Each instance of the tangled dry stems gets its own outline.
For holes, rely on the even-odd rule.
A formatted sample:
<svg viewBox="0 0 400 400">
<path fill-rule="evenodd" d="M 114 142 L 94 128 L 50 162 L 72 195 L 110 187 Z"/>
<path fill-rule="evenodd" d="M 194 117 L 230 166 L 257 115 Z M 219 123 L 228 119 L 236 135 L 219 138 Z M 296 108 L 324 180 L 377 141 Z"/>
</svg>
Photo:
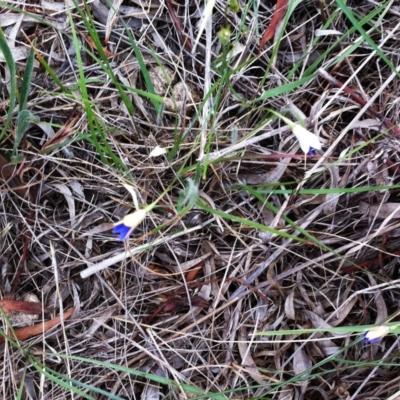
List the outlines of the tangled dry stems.
<svg viewBox="0 0 400 400">
<path fill-rule="evenodd" d="M 78 71 L 67 14 L 42 9 L 43 15 L 65 31 L 26 18 L 17 29 L 5 29 L 9 39 L 15 33 L 15 48 L 27 48 L 27 37 L 37 37 L 36 46 L 66 88 L 73 88 L 73 96 L 61 92 L 38 63 L 35 67 L 28 109 L 56 131 L 68 127 L 57 150 L 43 152 L 50 131 L 33 124 L 27 132 L 20 149 L 26 161 L 17 183 L 7 182 L 2 185 L 1 228 L 2 294 L 8 294 L 26 242 L 29 250 L 15 297 L 34 291 L 47 307 L 66 308 L 77 305 L 73 318 L 58 329 L 28 341 L 48 368 L 126 399 L 164 394 L 174 398 L 190 397 L 182 388 L 171 389 L 116 370 L 49 355 L 63 353 L 104 361 L 166 377 L 214 393 L 226 392 L 227 398 L 249 398 L 268 395 L 275 398 L 293 398 L 303 392 L 304 398 L 387 398 L 397 390 L 397 338 L 389 337 L 378 347 L 350 347 L 336 360 L 331 360 L 292 385 L 288 380 L 349 346 L 351 338 L 326 334 L 261 337 L 252 334 L 272 330 L 364 325 L 377 323 L 398 310 L 397 255 L 399 232 L 396 189 L 355 193 L 301 194 L 300 189 L 336 189 L 395 185 L 398 179 L 396 170 L 387 166 L 387 159 L 398 165 L 398 137 L 354 101 L 318 75 L 305 84 L 264 101 L 253 101 L 269 91 L 291 81 L 287 77 L 323 21 L 318 2 L 301 3 L 292 15 L 272 64 L 273 45 L 256 58 L 260 26 L 267 26 L 274 2 L 266 2 L 257 14 L 251 9 L 243 23 L 243 13 L 226 12 L 227 3 L 216 4 L 210 37 L 200 41 L 195 56 L 187 51 L 165 6 L 150 4 L 146 14 L 140 7 L 119 10 L 135 38 L 151 76 L 156 94 L 168 100 L 162 115 L 157 115 L 150 98 L 128 91 L 136 111 L 130 116 L 117 89 L 89 52 L 97 55 L 78 12 L 71 15 L 80 41 L 87 50 L 81 53 L 91 106 L 103 132 L 102 153 L 93 144 L 88 121 L 76 87 Z M 374 105 L 395 124 L 399 114 L 397 79 L 388 80 L 393 71 L 366 45 L 360 46 L 332 68 L 331 63 L 360 37 L 356 32 L 327 53 L 320 65 L 348 85 L 368 102 L 389 81 Z M 99 37 L 109 39 L 110 65 L 115 76 L 126 86 L 147 91 L 145 80 L 120 18 L 111 26 L 107 5 L 95 1 L 89 5 Z M 69 392 L 50 380 L 41 388 L 39 373 L 25 362 L 24 354 L 4 344 L 3 383 L 0 390 L 4 398 L 14 398 L 25 371 L 24 386 L 28 393 L 57 399 Z M 324 153 L 305 161 L 287 127 L 266 117 L 266 108 L 302 115 L 323 143 Z M 199 198 L 211 208 L 305 239 L 303 235 L 288 223 L 285 216 L 317 240 L 297 241 L 207 212 L 197 204 L 182 216 L 177 216 L 177 207 L 190 177 L 199 183 Z M 110 232 L 113 223 L 134 209 L 132 196 L 126 185 L 132 188 L 140 204 L 152 203 L 166 190 L 165 196 L 127 245 L 117 242 Z M 220 28 L 229 24 L 235 43 L 229 67 L 229 86 L 222 79 L 223 48 L 216 38 Z M 174 6 L 184 31 L 193 43 L 201 10 Z M 296 80 L 336 40 L 334 35 L 322 37 L 293 75 Z M 119 260 L 92 277 L 81 279 L 80 271 L 108 260 Z M 380 23 L 382 33 L 397 28 L 397 13 L 388 12 Z M 171 150 L 179 144 L 173 159 L 148 156 L 157 145 Z M 385 42 L 384 53 L 398 66 L 395 37 Z M 340 12 L 331 28 L 344 33 L 352 26 Z M 373 10 L 373 1 L 361 6 L 349 1 L 353 11 L 365 16 Z M 275 214 L 247 188 L 264 189 L 260 196 L 279 210 Z M 13 129 L 1 143 L 4 155 L 13 145 Z M 273 189 L 293 189 L 293 194 L 265 191 L 269 183 Z M 360 145 L 384 132 L 373 147 Z M 372 361 L 386 358 L 392 363 L 381 367 Z M 202 104 L 212 85 L 217 83 L 217 90 Z M 112 160 L 107 148 L 123 162 L 123 167 Z M 347 269 L 371 261 L 366 269 Z M 17 191 L 23 182 L 30 190 Z M 25 59 L 16 64 L 22 72 Z M 377 32 L 369 33 L 378 44 Z M 201 165 L 202 180 L 195 167 Z M 362 364 L 353 369 L 349 361 Z M 323 12 L 332 13 L 333 3 Z M 4 14 L 15 14 L 11 7 Z"/>
</svg>

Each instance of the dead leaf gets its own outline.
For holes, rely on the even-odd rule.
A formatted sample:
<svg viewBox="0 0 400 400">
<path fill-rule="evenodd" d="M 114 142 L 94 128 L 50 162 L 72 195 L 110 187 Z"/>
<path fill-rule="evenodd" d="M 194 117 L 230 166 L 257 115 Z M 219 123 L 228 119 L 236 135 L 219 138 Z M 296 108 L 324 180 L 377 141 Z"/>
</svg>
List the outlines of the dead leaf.
<svg viewBox="0 0 400 400">
<path fill-rule="evenodd" d="M 86 39 L 90 46 L 94 49 L 96 49 L 96 45 L 93 40 L 90 36 L 87 36 Z M 109 57 L 116 57 L 116 54 L 111 52 L 106 48 L 104 47 L 102 48 L 105 54 Z"/>
<path fill-rule="evenodd" d="M 62 12 L 65 10 L 65 2 L 59 2 L 51 1 L 41 0 L 41 7 L 46 10 L 49 11 L 53 11 L 61 13 Z"/>
<path fill-rule="evenodd" d="M 261 53 L 262 49 L 267 42 L 274 36 L 278 23 L 282 20 L 284 16 L 288 6 L 288 0 L 277 0 L 277 2 L 274 15 L 273 16 L 268 27 L 265 32 L 260 42 L 259 47 L 259 53 Z"/>
<path fill-rule="evenodd" d="M 62 194 L 63 194 L 67 202 L 70 216 L 70 219 L 71 223 L 74 223 L 76 214 L 75 207 L 75 201 L 71 191 L 65 184 L 54 184 L 54 187 Z"/>
<path fill-rule="evenodd" d="M 109 9 L 107 19 L 105 33 L 105 43 L 108 44 L 109 40 L 110 37 L 113 30 L 114 25 L 118 19 L 119 9 L 122 4 L 122 0 L 114 0 L 111 8 Z"/>
<path fill-rule="evenodd" d="M 18 61 L 23 60 L 27 58 L 29 53 L 29 49 L 24 47 L 10 47 L 10 50 L 14 61 Z M 0 62 L 5 62 L 5 59 L 1 51 L 0 53 Z"/>
<path fill-rule="evenodd" d="M 201 270 L 205 263 L 205 261 L 202 261 L 199 265 L 195 267 L 187 273 L 186 278 L 186 282 L 190 282 L 194 281 L 198 274 Z"/>
<path fill-rule="evenodd" d="M 332 215 L 335 213 L 336 209 L 340 196 L 336 193 L 327 193 L 324 208 L 323 210 L 325 215 Z M 331 177 L 331 182 L 330 187 L 331 189 L 335 189 L 339 187 L 340 176 L 339 173 L 339 168 L 336 166 L 331 166 L 333 167 L 329 168 L 329 172 Z"/>
<path fill-rule="evenodd" d="M 78 122 L 81 116 L 81 112 L 77 112 L 77 113 L 74 117 L 70 118 L 68 122 L 63 126 L 54 134 L 52 130 L 45 129 L 45 133 L 49 136 L 49 140 L 42 146 L 41 153 L 45 153 L 50 151 L 57 147 L 64 147 L 67 142 L 71 139 L 75 132 L 75 126 Z M 44 130 L 45 126 L 43 124 L 39 127 Z M 71 158 L 74 156 L 72 154 Z"/>
<path fill-rule="evenodd" d="M 16 23 L 21 19 L 21 14 L 19 13 L 7 13 L 5 14 L 0 14 L 0 26 L 3 28 L 10 26 Z M 23 21 L 26 22 L 32 22 L 36 23 L 38 21 L 37 20 L 27 15 L 23 15 Z"/>
<path fill-rule="evenodd" d="M 15 329 L 13 333 L 9 331 L 9 337 L 12 339 L 25 340 L 37 335 L 42 334 L 48 331 L 59 324 L 61 321 L 61 315 L 56 317 L 51 320 L 44 322 L 39 323 L 34 325 Z M 63 313 L 63 320 L 66 321 L 74 313 L 75 307 Z M 6 337 L 0 336 L 0 342 L 4 342 Z"/>
<path fill-rule="evenodd" d="M 285 301 L 285 313 L 288 319 L 295 320 L 296 320 L 296 311 L 294 305 L 294 290 L 291 290 Z"/>
<path fill-rule="evenodd" d="M 383 322 L 388 316 L 388 312 L 386 304 L 384 299 L 383 298 L 382 292 L 377 291 L 379 292 L 374 292 L 374 296 L 376 307 L 377 314 L 376 317 L 376 324 L 379 324 Z M 369 273 L 368 276 L 370 281 L 371 287 L 376 287 L 377 283 L 373 276 Z"/>
<path fill-rule="evenodd" d="M 96 318 L 93 318 L 91 326 L 85 331 L 81 334 L 80 334 L 75 337 L 81 338 L 85 338 L 92 337 L 99 329 L 99 328 L 107 323 L 107 321 L 117 314 L 118 310 L 118 306 L 113 306 L 115 307 L 110 307 L 103 312 L 99 315 L 96 316 Z"/>
<path fill-rule="evenodd" d="M 370 205 L 365 202 L 360 202 L 359 209 L 360 212 L 371 217 L 384 219 L 390 216 L 393 218 L 400 218 L 400 203 L 388 203 L 377 205 Z"/>
<path fill-rule="evenodd" d="M 24 197 L 28 189 L 23 187 L 23 184 L 20 179 L 16 173 L 17 167 L 11 164 L 0 154 L 0 189 L 5 188 L 10 188 L 18 194 L 19 196 Z"/>
<path fill-rule="evenodd" d="M 249 349 L 250 344 L 248 338 L 247 329 L 243 327 L 239 328 L 238 341 L 238 347 L 240 355 L 242 360 L 241 364 L 243 368 L 258 384 L 262 385 L 266 385 L 267 381 L 263 377 L 258 368 L 251 354 L 250 347 Z"/>
<path fill-rule="evenodd" d="M 150 152 L 149 157 L 157 157 L 161 155 L 163 155 L 167 153 L 167 149 L 158 145 Z"/>
<path fill-rule="evenodd" d="M 181 310 L 189 306 L 189 302 L 187 298 L 183 298 L 178 296 L 175 296 L 160 304 L 150 317 L 148 318 L 147 323 L 151 322 L 159 313 L 164 312 L 176 312 Z M 193 296 L 190 300 L 192 306 L 197 307 L 204 308 L 209 306 L 208 301 L 198 296 Z"/>
<path fill-rule="evenodd" d="M 295 345 L 295 352 L 293 358 L 293 368 L 296 375 L 302 374 L 301 381 L 297 383 L 300 383 L 302 394 L 307 389 L 308 383 L 306 382 L 311 372 L 304 373 L 308 370 L 313 366 L 309 358 L 304 351 L 302 347 Z"/>
<path fill-rule="evenodd" d="M 52 308 L 43 308 L 41 303 L 24 301 L 12 300 L 0 300 L 0 306 L 6 314 L 10 312 L 21 312 L 25 314 L 39 314 L 43 312 L 50 312 Z"/>
</svg>

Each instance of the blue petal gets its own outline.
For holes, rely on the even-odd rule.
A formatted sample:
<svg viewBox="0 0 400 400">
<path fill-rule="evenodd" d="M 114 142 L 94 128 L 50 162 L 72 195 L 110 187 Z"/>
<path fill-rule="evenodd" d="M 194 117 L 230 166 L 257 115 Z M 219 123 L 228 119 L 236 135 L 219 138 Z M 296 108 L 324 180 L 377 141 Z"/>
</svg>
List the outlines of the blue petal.
<svg viewBox="0 0 400 400">
<path fill-rule="evenodd" d="M 369 332 L 370 331 L 367 331 L 362 334 L 362 335 L 365 342 L 369 344 L 379 343 L 382 339 L 382 337 L 376 337 L 372 339 L 368 338 L 367 336 Z"/>
<path fill-rule="evenodd" d="M 118 234 L 119 236 L 118 240 L 123 241 L 128 238 L 130 231 L 131 233 L 131 228 L 121 223 L 120 225 L 115 226 L 112 232 L 114 234 Z"/>
<path fill-rule="evenodd" d="M 311 156 L 315 155 L 314 154 L 314 148 L 310 147 L 308 153 L 307 154 Z"/>
</svg>

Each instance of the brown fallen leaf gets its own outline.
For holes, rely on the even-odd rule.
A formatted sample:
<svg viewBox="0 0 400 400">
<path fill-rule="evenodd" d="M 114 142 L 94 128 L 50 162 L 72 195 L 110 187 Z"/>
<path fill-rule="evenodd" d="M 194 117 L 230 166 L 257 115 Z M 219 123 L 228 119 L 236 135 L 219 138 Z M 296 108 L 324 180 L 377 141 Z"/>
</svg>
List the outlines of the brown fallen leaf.
<svg viewBox="0 0 400 400">
<path fill-rule="evenodd" d="M 284 16 L 288 6 L 288 0 L 277 0 L 277 2 L 274 15 L 273 16 L 268 27 L 265 32 L 260 42 L 259 47 L 259 53 L 261 53 L 264 46 L 274 35 L 278 24 L 280 21 Z"/>
<path fill-rule="evenodd" d="M 186 282 L 190 282 L 194 281 L 197 276 L 201 270 L 205 263 L 204 259 L 203 261 L 201 261 L 199 265 L 195 267 L 187 273 L 186 278 Z"/>
<path fill-rule="evenodd" d="M 8 336 L 12 339 L 25 340 L 48 331 L 57 325 L 61 322 L 61 315 L 50 320 L 30 326 L 15 329 L 13 334 L 11 331 Z M 63 320 L 65 321 L 74 313 L 75 307 L 63 313 Z M 4 342 L 6 337 L 0 336 L 0 342 Z"/>
<path fill-rule="evenodd" d="M 189 302 L 187 298 L 183 298 L 179 296 L 175 296 L 160 304 L 150 317 L 147 319 L 146 323 L 150 323 L 156 316 L 162 312 L 167 312 L 167 313 L 179 311 L 184 308 L 189 306 Z M 204 308 L 209 306 L 209 302 L 195 295 L 191 299 L 191 305 L 194 307 L 200 307 Z"/>
<path fill-rule="evenodd" d="M 92 38 L 90 36 L 86 36 L 86 39 L 90 46 L 94 49 L 96 49 L 96 45 Z M 103 50 L 105 54 L 109 57 L 115 57 L 118 55 L 114 53 L 113 53 L 107 49 L 108 48 L 103 47 Z M 108 44 L 108 40 L 106 40 L 107 45 Z"/>
<path fill-rule="evenodd" d="M 16 166 L 10 164 L 0 153 L 0 190 L 5 189 L 11 189 L 15 191 L 19 196 L 24 197 L 27 191 L 27 187 L 23 187 L 23 184 L 20 179 L 16 173 Z"/>
<path fill-rule="evenodd" d="M 42 313 L 42 311 L 46 312 L 50 312 L 52 310 L 49 308 L 42 308 L 41 303 L 24 301 L 12 300 L 0 300 L 0 306 L 6 314 L 13 311 L 20 312 L 27 314 L 38 314 Z"/>
</svg>

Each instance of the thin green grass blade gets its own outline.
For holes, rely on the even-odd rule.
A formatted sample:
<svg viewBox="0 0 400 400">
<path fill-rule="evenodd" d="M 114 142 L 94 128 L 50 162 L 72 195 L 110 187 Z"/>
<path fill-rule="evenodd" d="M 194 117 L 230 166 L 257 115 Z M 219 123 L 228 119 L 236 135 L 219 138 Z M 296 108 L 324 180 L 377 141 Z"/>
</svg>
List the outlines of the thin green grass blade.
<svg viewBox="0 0 400 400">
<path fill-rule="evenodd" d="M 274 97 L 284 94 L 293 90 L 311 81 L 317 77 L 317 73 L 310 75 L 297 80 L 298 81 L 291 82 L 269 90 L 265 91 L 261 96 L 254 100 L 248 102 L 249 105 L 268 99 Z"/>
<path fill-rule="evenodd" d="M 129 41 L 134 51 L 136 59 L 137 59 L 141 73 L 142 73 L 147 89 L 152 95 L 156 95 L 152 81 L 148 72 L 146 64 L 141 52 L 136 43 L 136 41 L 131 32 L 129 28 L 122 17 L 120 20 L 122 24 L 129 39 Z M 152 103 L 158 117 L 160 117 L 163 109 L 162 101 L 161 103 L 152 99 Z M 106 2 L 110 4 L 110 8 L 114 6 L 108 1 Z"/>
<path fill-rule="evenodd" d="M 261 185 L 256 186 L 258 193 L 263 194 L 285 194 L 290 195 L 294 193 L 301 195 L 310 195 L 333 194 L 362 193 L 378 191 L 399 189 L 400 185 L 386 186 L 369 187 L 341 188 L 317 189 L 302 189 L 298 190 L 286 189 L 277 189 L 273 188 L 273 184 Z M 240 185 L 233 185 L 232 188 L 238 188 L 242 189 L 249 188 L 248 186 Z M 282 186 L 283 182 L 278 185 Z M 262 188 L 265 187 L 265 189 Z"/>
<path fill-rule="evenodd" d="M 254 333 L 255 336 L 272 336 L 293 335 L 297 335 L 319 333 L 325 333 L 348 334 L 357 334 L 362 333 L 377 325 L 370 325 L 347 326 L 343 326 L 327 328 L 322 328 L 300 329 L 292 329 L 269 331 L 263 331 Z M 398 325 L 398 323 L 394 322 L 387 325 L 392 326 Z"/>
<path fill-rule="evenodd" d="M 246 226 L 257 229 L 274 234 L 281 237 L 294 240 L 294 241 L 304 243 L 305 240 L 287 233 L 286 232 L 271 228 L 267 226 L 260 224 L 256 222 L 250 221 L 240 217 L 209 207 L 202 202 L 198 200 L 197 206 L 213 215 L 229 220 L 240 223 Z"/>
<path fill-rule="evenodd" d="M 357 265 L 345 258 L 326 245 L 310 234 L 304 229 L 297 224 L 285 215 L 282 215 L 282 219 L 295 230 L 302 234 L 302 235 L 308 239 L 320 248 L 328 252 L 342 260 L 347 262 L 353 266 Z M 250 193 L 269 209 L 277 215 L 279 211 L 274 205 L 267 201 L 267 199 L 262 196 L 259 192 L 250 187 L 244 185 L 243 189 L 247 190 Z M 299 238 L 296 239 L 299 241 Z"/>
<path fill-rule="evenodd" d="M 24 109 L 18 113 L 17 122 L 16 133 L 14 142 L 13 147 L 13 155 L 14 157 L 17 153 L 18 148 L 23 138 L 25 133 L 28 128 L 30 123 L 33 122 L 40 122 L 40 119 L 36 116 L 32 114 L 29 110 Z"/>
<path fill-rule="evenodd" d="M 88 31 L 89 35 L 93 41 L 95 45 L 96 49 L 99 54 L 101 59 L 97 57 L 82 46 L 78 47 L 83 49 L 96 60 L 98 64 L 106 73 L 113 83 L 117 89 L 126 108 L 127 108 L 129 115 L 133 115 L 135 110 L 134 106 L 132 102 L 124 91 L 120 83 L 113 72 L 109 62 L 107 56 L 104 51 L 97 33 L 92 17 L 90 9 L 86 0 L 84 3 L 86 14 L 85 14 L 76 0 L 73 0 L 76 7 L 76 10 L 79 14 L 83 23 Z M 72 23 L 72 17 L 71 19 L 71 25 Z"/>
<path fill-rule="evenodd" d="M 323 54 L 314 61 L 311 66 L 307 68 L 304 72 L 303 76 L 307 76 L 314 72 L 321 64 L 336 46 L 338 46 L 350 33 L 351 30 L 347 32 L 332 45 L 328 49 L 323 52 Z M 309 52 L 314 50 L 322 38 L 316 36 L 313 40 L 310 46 L 306 50 L 303 57 L 298 61 L 294 65 L 291 70 L 287 75 L 287 79 L 291 80 L 294 75 L 304 64 L 306 56 Z M 334 22 L 336 18 L 339 13 L 339 10 L 335 10 L 329 17 L 325 24 L 323 25 L 322 29 L 329 29 Z"/>
<path fill-rule="evenodd" d="M 155 92 L 153 84 L 148 72 L 144 59 L 130 31 L 126 30 L 132 46 L 142 74 L 146 84 L 146 86 L 148 90 L 151 94 L 155 95 Z M 158 116 L 160 116 L 162 111 L 162 105 L 159 103 L 154 101 L 152 102 Z"/>
<path fill-rule="evenodd" d="M 46 71 L 52 79 L 55 84 L 60 88 L 63 93 L 71 95 L 71 91 L 67 88 L 65 87 L 52 69 L 38 51 L 37 53 L 36 51 L 36 57 L 42 66 Z"/>
<path fill-rule="evenodd" d="M 55 375 L 50 372 L 54 372 L 47 367 L 43 366 L 31 357 L 30 356 L 30 360 L 32 365 L 39 373 L 43 375 L 48 379 L 56 383 L 61 387 L 77 395 L 81 396 L 86 399 L 91 400 L 96 400 L 96 398 L 88 394 L 69 383 L 65 380 L 72 381 L 64 375 L 62 379 Z"/>
<path fill-rule="evenodd" d="M 30 123 L 33 122 L 39 122 L 39 118 L 35 116 L 28 110 L 26 108 L 31 88 L 31 82 L 33 73 L 34 63 L 34 59 L 35 53 L 34 48 L 36 41 L 34 41 L 30 50 L 27 60 L 20 92 L 19 99 L 19 111 L 17 119 L 17 123 L 15 139 L 13 146 L 13 162 L 15 163 L 21 161 L 17 158 L 15 158 L 20 144 Z"/>
<path fill-rule="evenodd" d="M 108 58 L 104 51 L 94 25 L 90 11 L 90 9 L 86 6 L 86 10 L 89 21 L 80 9 L 77 9 L 94 43 L 103 63 L 93 54 L 86 50 L 84 50 L 100 64 L 118 90 L 125 105 L 129 111 L 130 115 L 134 115 L 134 107 L 128 96 L 126 94 L 123 89 L 127 89 L 141 96 L 148 98 L 153 103 L 158 115 L 162 108 L 161 105 L 163 102 L 163 98 L 156 94 L 150 77 L 147 71 L 144 60 L 140 52 L 138 54 L 135 52 L 139 66 L 146 82 L 149 93 L 135 88 L 127 87 L 121 84 L 115 76 L 109 63 Z M 129 29 L 122 18 L 121 22 L 126 30 L 127 35 L 133 46 L 137 48 L 136 44 Z M 114 6 L 109 3 L 110 7 Z"/>
<path fill-rule="evenodd" d="M 26 376 L 26 369 L 25 367 L 21 378 L 22 379 L 20 379 L 18 391 L 16 399 L 19 400 L 23 399 L 24 387 Z"/>
<path fill-rule="evenodd" d="M 19 111 L 25 110 L 27 103 L 31 87 L 31 82 L 33 73 L 34 63 L 34 57 L 35 53 L 34 48 L 36 41 L 36 39 L 32 44 L 27 60 L 20 92 L 19 101 Z"/>
<path fill-rule="evenodd" d="M 264 75 L 264 79 L 261 81 L 260 86 L 263 87 L 267 78 L 269 74 L 270 69 L 279 51 L 280 47 L 279 45 L 285 33 L 285 29 L 289 21 L 290 17 L 294 11 L 295 9 L 303 0 L 295 0 L 289 2 L 288 10 L 287 11 L 284 18 L 281 31 L 277 40 L 276 44 L 273 49 L 268 66 L 266 70 Z"/>
<path fill-rule="evenodd" d="M 72 35 L 72 39 L 76 52 L 76 57 L 78 69 L 78 83 L 81 94 L 83 104 L 86 114 L 88 122 L 88 127 L 91 133 L 91 138 L 96 148 L 102 156 L 103 152 L 98 150 L 102 149 L 98 141 L 97 136 L 93 128 L 93 121 L 96 120 L 96 117 L 91 106 L 88 94 L 86 85 L 86 81 L 81 54 L 81 46 L 79 41 L 77 35 L 74 23 L 71 12 L 69 8 L 67 8 L 68 14 Z"/>
<path fill-rule="evenodd" d="M 48 373 L 47 377 L 51 380 L 54 377 L 62 381 L 71 386 L 76 388 L 80 387 L 103 396 L 108 399 L 115 400 L 123 400 L 123 398 L 111 393 L 96 387 L 92 385 L 87 384 L 61 374 L 54 370 L 46 366 L 44 366 L 40 363 L 33 357 L 31 355 L 30 360 L 32 365 L 34 365 L 37 370 L 42 373 L 43 370 L 46 370 Z M 84 392 L 80 392 L 85 394 L 87 399 L 94 399 L 96 398 Z"/>
<path fill-rule="evenodd" d="M 319 56 L 304 72 L 303 76 L 307 76 L 315 72 L 316 69 L 320 67 L 323 62 L 326 62 L 323 68 L 327 69 L 336 65 L 352 54 L 356 49 L 362 45 L 363 40 L 358 40 L 343 53 L 329 61 L 326 61 L 328 56 L 332 53 L 332 51 L 351 36 L 357 30 L 355 26 L 353 26 L 348 30 Z M 367 15 L 362 18 L 359 22 L 360 26 L 363 26 L 371 21 L 374 17 L 382 17 L 382 11 L 383 5 L 374 9 Z M 340 11 L 338 7 L 329 17 L 327 21 L 321 29 L 330 29 Z M 303 66 L 304 61 L 307 51 L 306 51 L 303 57 L 293 66 L 292 70 L 288 74 L 286 78 L 290 80 L 298 69 Z M 321 37 L 315 37 L 308 50 L 314 50 L 321 40 Z"/>
<path fill-rule="evenodd" d="M 356 28 L 365 40 L 385 62 L 394 73 L 400 78 L 400 74 L 392 63 L 379 47 L 376 44 L 362 27 L 355 17 L 351 11 L 345 4 L 342 0 L 335 0 L 336 2 L 343 12 Z"/>
<path fill-rule="evenodd" d="M 12 54 L 8 45 L 6 38 L 2 29 L 0 27 L 0 51 L 2 52 L 9 70 L 10 78 L 10 90 L 8 110 L 6 119 L 4 123 L 3 128 L 0 134 L 0 142 L 6 134 L 11 122 L 14 109 L 16 102 L 16 72 L 15 63 L 13 59 Z"/>
<path fill-rule="evenodd" d="M 145 378 L 151 381 L 181 389 L 191 394 L 199 396 L 198 398 L 217 400 L 226 400 L 226 397 L 218 393 L 208 392 L 206 393 L 200 389 L 194 386 L 184 383 L 179 383 L 179 387 L 176 381 L 168 378 L 162 377 L 158 375 L 144 372 L 127 367 L 119 365 L 92 359 L 85 358 L 77 356 L 61 354 L 56 355 L 61 358 L 79 361 L 94 365 L 101 366 L 113 370 L 123 372 L 129 374 L 133 376 L 137 376 Z M 192 396 L 189 398 L 193 398 Z M 53 356 L 55 355 L 51 354 Z"/>
<path fill-rule="evenodd" d="M 85 71 L 84 71 L 82 58 L 80 52 L 81 46 L 79 42 L 71 12 L 68 7 L 68 12 L 72 34 L 72 38 L 76 51 L 76 55 L 78 70 L 78 81 L 79 89 L 81 93 L 82 99 L 88 122 L 88 128 L 90 132 L 90 142 L 95 146 L 98 153 L 104 163 L 111 166 L 110 159 L 117 165 L 119 169 L 127 172 L 128 170 L 124 163 L 114 154 L 106 139 L 106 134 L 97 117 L 94 112 L 95 108 L 91 102 L 87 91 Z M 82 138 L 88 139 L 87 135 L 82 135 Z"/>
<path fill-rule="evenodd" d="M 319 58 L 308 67 L 304 73 L 304 77 L 314 72 L 334 49 L 346 40 L 355 33 L 354 32 L 357 30 L 355 26 L 352 26 L 349 30 L 344 33 L 337 41 L 330 46 L 328 48 Z M 358 48 L 364 43 L 360 38 L 344 52 L 337 57 L 333 58 L 333 60 L 328 61 L 324 68 L 327 69 L 336 65 L 340 63 L 345 59 L 351 55 Z M 360 26 L 364 26 L 367 22 L 368 23 L 374 18 L 380 15 L 381 9 L 377 7 L 359 21 Z M 332 15 L 332 17 L 336 15 L 341 10 L 337 9 Z M 317 40 L 313 45 L 313 49 L 317 44 Z M 333 23 L 333 18 L 330 18 L 329 21 Z M 328 26 L 323 29 L 329 29 L 329 24 Z M 288 76 L 295 72 L 291 71 Z"/>
</svg>

